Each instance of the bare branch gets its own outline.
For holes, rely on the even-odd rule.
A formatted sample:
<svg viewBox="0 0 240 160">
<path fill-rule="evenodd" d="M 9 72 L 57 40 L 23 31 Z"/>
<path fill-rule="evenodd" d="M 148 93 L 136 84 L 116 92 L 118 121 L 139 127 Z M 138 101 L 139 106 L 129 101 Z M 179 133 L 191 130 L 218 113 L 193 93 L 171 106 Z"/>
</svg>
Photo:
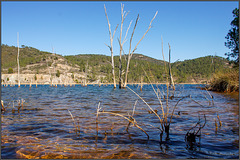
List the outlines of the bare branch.
<svg viewBox="0 0 240 160">
<path fill-rule="evenodd" d="M 183 97 L 179 100 L 178 101 L 174 107 L 173 111 L 172 112 L 171 117 L 169 123 L 170 126 L 172 119 L 172 118 L 175 110 L 179 102 L 185 98 L 189 97 L 190 96 L 186 96 L 184 97 Z"/>
<path fill-rule="evenodd" d="M 151 23 L 152 25 L 152 22 L 155 18 L 158 12 L 159 11 L 157 11 L 154 16 L 149 25 L 148 29 L 147 30 L 137 44 L 131 54 L 132 55 L 135 51 L 137 48 L 137 47 L 142 40 L 150 29 L 151 27 L 152 29 Z"/>
<path fill-rule="evenodd" d="M 190 97 L 190 99 L 194 101 L 196 103 L 203 107 L 205 106 L 202 105 L 198 102 L 191 98 L 191 94 Z"/>
<path fill-rule="evenodd" d="M 129 14 L 129 11 L 126 13 L 126 11 L 123 11 L 124 10 L 124 4 L 121 3 L 121 15 L 122 15 L 122 19 L 124 21 L 127 15 Z M 126 14 L 125 13 L 126 13 Z"/>
<path fill-rule="evenodd" d="M 132 120 L 120 114 L 115 113 L 111 112 L 110 112 L 103 111 L 98 113 L 102 113 L 113 114 L 113 115 L 122 117 L 127 120 L 135 126 L 141 130 L 147 135 L 147 136 L 149 140 L 149 135 L 145 132 L 147 131 L 145 131 L 139 126 L 137 124 L 135 120 Z"/>
<path fill-rule="evenodd" d="M 172 75 L 171 66 L 170 60 L 171 58 L 171 47 L 169 43 L 168 42 L 169 48 L 169 71 L 170 81 L 170 85 L 172 85 L 174 90 L 175 90 L 175 87 Z"/>
<path fill-rule="evenodd" d="M 123 54 L 124 57 L 126 61 L 127 61 L 125 53 L 123 48 L 122 48 L 123 44 L 122 45 L 119 39 L 118 38 L 119 45 L 121 50 L 122 50 Z"/>
<path fill-rule="evenodd" d="M 165 67 L 165 71 L 167 75 L 166 65 L 166 62 L 164 57 L 163 46 L 163 39 L 161 35 L 162 47 L 162 54 Z"/>
<path fill-rule="evenodd" d="M 97 108 L 97 111 L 96 120 L 98 120 L 98 116 L 100 109 L 101 111 L 100 105 L 100 101 Z"/>
<path fill-rule="evenodd" d="M 126 61 L 127 61 L 127 58 L 125 52 L 124 54 L 124 49 L 123 51 L 123 55 Z"/>
<path fill-rule="evenodd" d="M 162 54 L 164 62 L 165 68 L 165 74 L 168 75 L 168 74 L 167 73 L 167 67 L 166 62 L 164 57 L 163 46 L 163 40 L 161 35 L 162 45 Z M 169 89 L 168 80 L 168 76 L 167 76 L 166 80 L 167 78 L 166 82 L 167 90 L 167 96 L 166 100 L 167 110 L 169 109 L 168 106 L 168 101 Z M 168 114 L 168 113 L 167 112 L 167 114 Z"/>
<path fill-rule="evenodd" d="M 134 27 L 130 40 L 129 51 L 127 65 L 125 77 L 125 81 L 124 86 L 125 88 L 127 84 L 127 79 L 129 67 L 131 58 L 133 54 L 137 48 L 137 47 L 141 41 L 145 36 L 146 34 L 152 26 L 151 25 L 152 22 L 155 18 L 158 12 L 159 11 L 157 11 L 154 16 L 149 25 L 148 29 L 144 34 L 137 44 L 132 52 L 131 53 L 131 48 L 132 40 L 137 24 L 137 23 L 139 20 L 139 14 L 138 14 Z"/>
<path fill-rule="evenodd" d="M 125 15 L 123 19 L 123 21 L 124 21 L 126 17 L 129 13 L 129 10 Z M 124 11 L 124 13 L 125 13 L 125 12 Z"/>
<path fill-rule="evenodd" d="M 135 92 L 127 86 L 126 87 L 140 98 L 149 108 L 159 119 L 162 126 L 162 120 L 160 116 L 159 118 L 159 115 L 150 107 L 146 101 Z"/>
<path fill-rule="evenodd" d="M 131 54 L 131 45 L 133 36 L 137 25 L 137 23 L 139 19 L 139 13 L 135 22 L 134 28 L 130 39 L 129 52 L 129 57 Z"/>
<path fill-rule="evenodd" d="M 105 4 L 104 5 L 105 13 L 107 20 L 109 28 L 109 31 L 110 39 L 112 39 L 111 31 L 111 27 L 108 17 L 106 9 Z"/>
<path fill-rule="evenodd" d="M 123 41 L 122 45 L 126 42 L 126 38 L 130 27 L 132 23 L 132 21 L 131 21 L 128 27 Z"/>
<path fill-rule="evenodd" d="M 136 100 L 134 106 L 132 114 L 132 118 L 133 117 L 136 106 L 138 100 Z"/>
<path fill-rule="evenodd" d="M 194 134 L 197 135 L 200 130 L 205 126 L 206 122 L 206 117 L 204 113 L 204 118 L 205 120 L 203 125 L 199 127 L 198 131 Z"/>
<path fill-rule="evenodd" d="M 161 106 L 162 111 L 163 115 L 164 118 L 165 115 L 163 105 L 161 99 L 158 95 L 150 80 L 146 72 L 143 67 L 142 68 L 150 83 L 158 99 Z"/>
<path fill-rule="evenodd" d="M 111 52 L 111 47 L 105 43 L 104 43 L 108 48 L 109 46 L 109 48 Z"/>
<path fill-rule="evenodd" d="M 74 123 L 74 125 L 77 133 L 77 128 L 76 123 L 71 112 L 68 110 L 69 113 Z"/>
<path fill-rule="evenodd" d="M 112 65 L 112 63 L 108 61 L 107 62 Z"/>
<path fill-rule="evenodd" d="M 115 29 L 113 34 L 112 39 L 114 39 L 114 36 L 119 24 L 118 23 Z"/>
</svg>

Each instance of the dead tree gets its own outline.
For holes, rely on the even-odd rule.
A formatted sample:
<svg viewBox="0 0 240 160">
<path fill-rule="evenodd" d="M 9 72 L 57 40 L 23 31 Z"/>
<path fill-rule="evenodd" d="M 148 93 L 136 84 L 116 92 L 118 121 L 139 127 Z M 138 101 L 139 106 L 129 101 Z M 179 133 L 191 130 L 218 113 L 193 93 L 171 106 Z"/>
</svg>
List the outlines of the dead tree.
<svg viewBox="0 0 240 160">
<path fill-rule="evenodd" d="M 169 43 L 168 42 L 169 48 L 169 72 L 170 82 L 169 82 L 171 87 L 172 84 L 173 90 L 175 90 L 175 87 L 172 75 L 171 68 L 170 57 L 171 59 L 170 55 L 171 57 L 171 48 Z"/>
<path fill-rule="evenodd" d="M 82 86 L 87 86 L 87 72 L 88 64 L 88 60 L 87 63 L 85 67 L 85 74 L 84 85 Z"/>
<path fill-rule="evenodd" d="M 205 125 L 206 123 L 206 117 L 204 113 L 204 118 L 205 120 L 203 125 L 199 124 L 202 122 L 200 122 L 200 117 L 199 115 L 199 120 L 196 124 L 196 125 L 189 129 L 185 136 L 185 142 L 187 143 L 187 147 L 188 149 L 192 149 L 196 144 L 196 137 L 199 137 L 199 142 L 200 144 L 201 130 Z M 199 125 L 199 128 L 196 132 L 195 129 L 196 129 L 198 125 Z"/>
<path fill-rule="evenodd" d="M 116 27 L 112 36 L 111 30 L 111 26 L 108 18 L 106 8 L 104 3 L 105 14 L 107 19 L 109 30 L 110 41 L 110 45 L 111 46 L 107 45 L 109 47 L 111 54 L 111 58 L 112 72 L 114 87 L 115 89 L 116 87 L 115 73 L 114 68 L 114 63 L 113 48 L 113 40 L 116 30 L 118 26 L 118 24 Z"/>
<path fill-rule="evenodd" d="M 55 59 L 56 53 L 54 53 L 54 48 L 52 46 L 52 53 L 54 57 L 52 65 L 53 65 L 54 79 L 55 80 L 56 80 L 56 76 L 55 67 Z M 53 83 L 53 82 L 52 81 L 52 83 Z M 56 85 L 56 84 L 55 83 L 55 85 Z"/>
<path fill-rule="evenodd" d="M 125 81 L 123 87 L 125 88 L 127 85 L 127 78 L 129 70 L 130 61 L 134 52 L 136 51 L 137 47 L 142 40 L 150 29 L 151 28 L 153 27 L 151 25 L 156 16 L 158 12 L 159 11 L 157 11 L 154 16 L 150 23 L 148 28 L 147 30 L 142 37 L 138 42 L 133 50 L 131 52 L 132 37 L 133 39 L 134 32 L 136 28 L 138 20 L 139 20 L 139 14 L 137 17 L 133 31 L 130 39 L 129 50 L 127 61 L 127 64 L 125 76 Z"/>
<path fill-rule="evenodd" d="M 46 59 L 47 67 L 49 72 L 51 87 L 52 85 L 52 80 L 51 73 L 49 68 L 47 59 L 49 58 Z"/>
<path fill-rule="evenodd" d="M 143 76 L 141 74 L 140 87 L 140 91 L 142 91 L 143 83 Z"/>
<path fill-rule="evenodd" d="M 121 4 L 121 24 L 120 33 L 120 37 L 118 41 L 119 41 L 120 48 L 119 57 L 119 88 L 122 88 L 122 73 L 123 75 L 122 66 L 122 59 L 123 45 L 126 41 L 126 37 L 129 29 L 132 22 L 133 21 L 131 21 L 127 30 L 126 33 L 124 40 L 122 42 L 122 33 L 123 23 L 125 19 L 129 12 L 126 13 L 126 11 L 124 11 L 124 6 L 125 5 Z"/>
<path fill-rule="evenodd" d="M 17 58 L 18 70 L 18 87 L 20 87 L 20 71 L 19 58 L 19 34 L 17 31 L 17 36 L 18 50 Z"/>
<path fill-rule="evenodd" d="M 137 44 L 133 50 L 131 50 L 131 46 L 132 40 L 137 23 L 139 19 L 139 14 L 137 17 L 135 24 L 130 41 L 129 51 L 128 55 L 127 64 L 125 75 L 125 80 L 123 84 L 122 79 L 123 81 L 122 77 L 123 73 L 122 66 L 122 53 L 124 52 L 123 49 L 123 45 L 126 41 L 126 36 L 127 38 L 128 31 L 131 25 L 132 21 L 130 22 L 129 27 L 128 27 L 126 32 L 125 37 L 122 42 L 123 24 L 125 19 L 129 12 L 124 11 L 124 6 L 125 5 L 121 4 L 121 23 L 120 32 L 120 36 L 118 40 L 120 46 L 119 59 L 119 88 L 125 88 L 127 84 L 127 77 L 129 69 L 130 61 L 133 54 L 136 51 L 137 47 L 152 26 L 151 25 L 152 22 L 155 18 L 158 12 L 156 12 L 152 20 L 151 21 L 147 30 Z M 112 41 L 116 30 L 116 28 L 112 37 L 111 33 L 110 24 L 108 18 L 105 5 L 104 6 L 105 10 L 105 14 L 107 18 L 109 28 L 110 40 L 111 46 L 106 45 L 110 48 L 110 49 L 112 57 L 112 73 L 114 73 L 114 68 L 112 46 Z M 114 76 L 113 77 L 114 79 Z"/>
</svg>

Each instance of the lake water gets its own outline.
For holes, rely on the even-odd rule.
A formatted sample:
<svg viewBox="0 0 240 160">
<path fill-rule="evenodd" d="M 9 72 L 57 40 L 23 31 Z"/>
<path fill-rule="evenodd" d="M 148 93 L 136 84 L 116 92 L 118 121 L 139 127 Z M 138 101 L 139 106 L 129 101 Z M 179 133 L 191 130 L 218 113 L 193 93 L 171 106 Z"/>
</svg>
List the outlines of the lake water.
<svg viewBox="0 0 240 160">
<path fill-rule="evenodd" d="M 153 127 L 161 126 L 156 115 L 149 113 L 150 110 L 144 102 L 128 89 L 113 89 L 113 85 L 103 86 L 95 86 L 91 85 L 84 87 L 77 85 L 74 87 L 51 87 L 47 85 L 38 85 L 38 87 L 33 86 L 29 90 L 29 86 L 13 87 L 2 87 L 1 93 L 1 97 L 7 110 L 1 116 L 1 158 L 31 158 L 29 159 L 44 158 L 50 159 L 57 158 L 86 159 L 108 158 L 135 159 L 139 158 L 143 159 L 154 158 L 174 159 L 197 158 L 224 158 L 239 159 L 239 101 L 223 94 L 212 92 L 209 93 L 214 97 L 214 106 L 207 91 L 199 89 L 200 85 L 177 85 L 173 98 L 169 100 L 169 114 L 179 100 L 185 96 L 191 95 L 191 98 L 186 98 L 179 102 L 176 108 L 170 127 L 170 132 L 169 139 L 165 139 L 165 133 L 160 144 L 159 130 Z M 158 100 L 151 86 L 146 84 L 141 92 L 139 86 L 128 86 L 139 94 L 154 110 L 161 114 L 161 108 Z M 133 116 L 141 128 L 145 130 L 149 137 L 143 132 L 136 127 L 132 126 L 126 131 L 128 121 L 122 117 L 104 113 L 99 114 L 98 121 L 98 135 L 96 129 L 96 119 L 97 107 L 100 101 L 101 111 L 118 113 L 127 117 L 132 114 L 133 107 L 136 100 L 137 100 L 136 108 Z M 196 139 L 196 144 L 190 148 L 185 141 L 185 136 L 191 127 L 195 126 L 199 119 L 199 115 L 201 124 L 204 124 L 204 113 L 206 116 L 206 125 L 202 128 L 200 137 Z M 24 106 L 18 114 L 16 100 L 21 99 L 22 97 L 25 101 Z M 163 95 L 166 95 L 166 85 L 157 85 Z M 215 118 L 218 123 L 218 114 L 223 125 L 216 130 L 215 123 Z M 80 132 L 75 132 L 75 126 L 69 111 L 70 111 L 76 123 L 80 128 Z M 12 113 L 13 101 L 14 99 L 15 113 Z M 166 107 L 166 101 L 162 99 L 164 107 Z"/>
</svg>

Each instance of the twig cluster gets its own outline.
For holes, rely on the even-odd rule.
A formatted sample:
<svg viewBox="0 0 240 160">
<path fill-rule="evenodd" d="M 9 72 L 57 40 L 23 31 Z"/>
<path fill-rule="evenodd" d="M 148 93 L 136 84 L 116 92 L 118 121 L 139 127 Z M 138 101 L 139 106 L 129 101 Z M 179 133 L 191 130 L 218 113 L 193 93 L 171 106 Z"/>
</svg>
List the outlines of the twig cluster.
<svg viewBox="0 0 240 160">
<path fill-rule="evenodd" d="M 206 117 L 204 113 L 204 120 L 205 120 L 203 125 L 201 125 L 200 117 L 199 115 L 199 120 L 196 124 L 196 125 L 189 129 L 185 136 L 185 142 L 187 143 L 187 147 L 190 148 L 194 147 L 193 146 L 196 142 L 196 137 L 200 137 L 201 135 L 201 129 L 205 126 L 206 122 Z M 198 127 L 196 126 L 200 126 L 199 127 L 197 131 L 194 130 Z"/>
<path fill-rule="evenodd" d="M 23 109 L 25 101 L 22 97 L 21 99 L 18 100 L 13 100 L 12 103 L 12 113 L 15 113 L 15 103 L 13 102 L 17 101 L 15 102 L 19 105 L 17 105 L 17 110 L 19 114 L 20 112 L 21 107 Z M 4 102 L 5 101 L 1 100 L 1 112 L 2 110 L 1 114 L 2 113 L 6 112 L 7 108 L 11 105 L 11 102 L 8 103 L 7 107 L 4 106 Z"/>
</svg>

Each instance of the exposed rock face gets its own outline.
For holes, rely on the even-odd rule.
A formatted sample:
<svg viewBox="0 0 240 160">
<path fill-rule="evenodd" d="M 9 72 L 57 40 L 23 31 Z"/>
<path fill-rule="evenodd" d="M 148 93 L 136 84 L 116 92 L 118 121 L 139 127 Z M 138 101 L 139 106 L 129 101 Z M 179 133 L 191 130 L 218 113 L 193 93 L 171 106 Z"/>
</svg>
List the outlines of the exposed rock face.
<svg viewBox="0 0 240 160">
<path fill-rule="evenodd" d="M 20 83 L 23 84 L 44 84 L 66 84 L 79 83 L 83 83 L 85 76 L 84 74 L 80 74 L 76 73 L 72 77 L 72 73 L 64 73 L 66 74 L 62 74 L 58 77 L 54 75 L 50 76 L 49 74 L 20 74 Z M 1 74 L 2 84 L 17 84 L 18 80 L 17 74 Z M 99 80 L 95 81 L 90 83 L 99 83 Z M 100 77 L 99 78 L 100 80 Z"/>
<path fill-rule="evenodd" d="M 45 74 L 20 74 L 20 83 L 24 83 L 24 84 L 29 83 L 36 84 L 34 83 L 43 84 L 51 84 L 51 83 L 55 84 L 55 83 L 59 84 L 63 84 L 67 83 L 67 84 L 71 83 L 75 83 L 71 76 L 71 72 L 70 74 L 62 75 L 59 76 L 61 77 L 52 76 Z M 1 75 L 2 81 L 3 83 L 12 84 L 18 83 L 17 82 L 17 74 L 3 74 Z M 80 80 L 80 77 L 75 75 L 75 77 L 79 77 Z"/>
<path fill-rule="evenodd" d="M 30 64 L 20 69 L 20 83 L 23 84 L 54 84 L 64 84 L 79 83 L 83 83 L 83 82 L 86 77 L 85 73 L 79 71 L 80 67 L 77 65 L 72 65 L 68 64 L 66 59 L 65 59 L 61 56 L 57 55 L 58 59 L 53 61 L 49 58 L 48 58 L 44 61 L 34 64 Z M 16 71 L 15 73 L 16 68 L 13 68 L 14 72 L 13 74 L 5 74 L 1 74 L 2 84 L 14 84 L 18 83 L 18 79 Z M 97 83 L 99 82 L 101 77 L 105 77 L 106 76 L 99 75 L 97 76 L 98 80 L 90 83 Z M 59 78 L 56 75 L 58 71 L 60 74 Z M 6 73 L 8 69 L 3 69 Z"/>
</svg>

